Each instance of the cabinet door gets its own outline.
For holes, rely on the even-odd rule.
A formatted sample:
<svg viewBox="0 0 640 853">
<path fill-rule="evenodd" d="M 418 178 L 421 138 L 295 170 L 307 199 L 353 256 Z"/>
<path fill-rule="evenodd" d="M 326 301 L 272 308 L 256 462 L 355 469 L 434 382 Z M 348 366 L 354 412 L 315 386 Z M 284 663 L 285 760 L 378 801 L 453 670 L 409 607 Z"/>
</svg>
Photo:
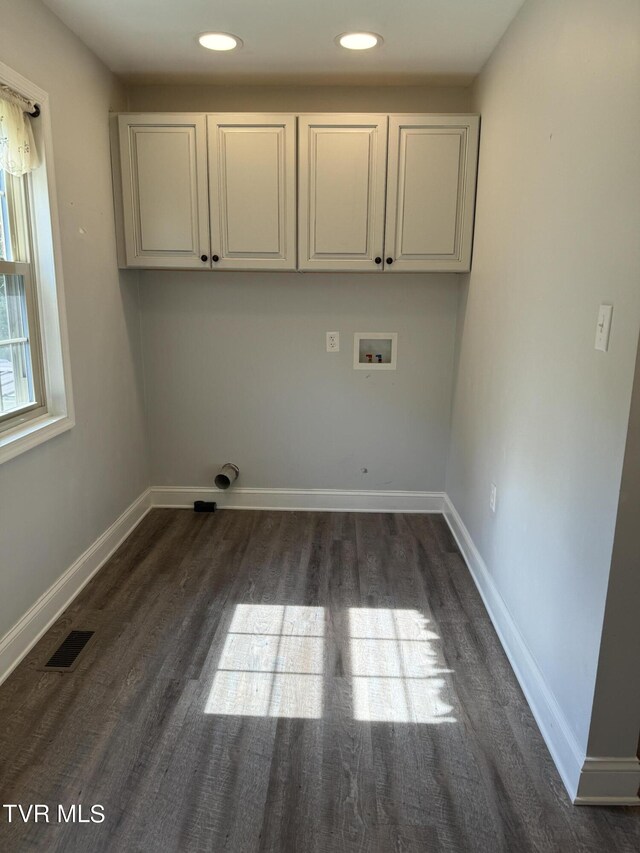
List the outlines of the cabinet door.
<svg viewBox="0 0 640 853">
<path fill-rule="evenodd" d="M 255 115 L 245 113 L 213 115 L 208 117 L 209 174 L 210 196 L 211 245 L 214 269 L 272 269 L 291 270 L 296 268 L 295 225 L 295 116 L 265 114 Z"/>
<path fill-rule="evenodd" d="M 209 268 L 209 228 L 207 202 L 206 125 L 204 116 L 184 114 L 119 115 L 120 158 L 126 262 L 131 267 Z"/>
<path fill-rule="evenodd" d="M 387 122 L 386 115 L 330 115 L 304 116 L 299 118 L 299 268 L 303 270 L 382 270 Z"/>
<path fill-rule="evenodd" d="M 390 117 L 385 240 L 385 271 L 446 271 L 463 272 L 470 270 L 477 163 L 479 120 L 478 116 L 432 115 L 403 115 Z"/>
</svg>

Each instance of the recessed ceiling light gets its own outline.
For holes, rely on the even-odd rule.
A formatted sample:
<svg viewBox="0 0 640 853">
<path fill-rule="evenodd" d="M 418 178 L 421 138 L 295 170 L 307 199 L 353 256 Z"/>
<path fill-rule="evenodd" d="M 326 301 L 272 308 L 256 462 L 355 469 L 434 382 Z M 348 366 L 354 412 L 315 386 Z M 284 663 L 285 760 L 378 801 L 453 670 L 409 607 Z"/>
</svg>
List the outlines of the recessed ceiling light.
<svg viewBox="0 0 640 853">
<path fill-rule="evenodd" d="M 377 34 L 369 32 L 353 32 L 342 34 L 336 37 L 335 41 L 339 45 L 347 49 L 354 50 L 366 50 L 382 44 L 383 40 L 381 36 Z"/>
<path fill-rule="evenodd" d="M 229 51 L 242 46 L 242 40 L 236 36 L 226 33 L 210 32 L 201 34 L 198 38 L 199 43 L 204 47 L 211 50 L 222 51 Z"/>
</svg>

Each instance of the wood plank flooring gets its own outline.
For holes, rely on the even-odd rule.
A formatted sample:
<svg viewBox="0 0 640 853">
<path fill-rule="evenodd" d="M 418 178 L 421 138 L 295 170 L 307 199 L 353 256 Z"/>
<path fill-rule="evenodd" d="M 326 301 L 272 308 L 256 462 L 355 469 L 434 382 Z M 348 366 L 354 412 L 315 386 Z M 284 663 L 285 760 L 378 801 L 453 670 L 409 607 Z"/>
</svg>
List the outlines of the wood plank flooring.
<svg viewBox="0 0 640 853">
<path fill-rule="evenodd" d="M 441 516 L 331 513 L 224 511 L 212 515 L 158 508 L 149 515 L 0 689 L 0 803 L 49 804 L 53 823 L 8 822 L 6 809 L 0 815 L 0 850 L 7 853 L 36 850 L 87 853 L 101 851 L 267 853 L 368 853 L 466 851 L 494 853 L 640 851 L 640 811 L 632 809 L 572 807 L 469 575 Z M 71 628 L 97 631 L 73 673 L 43 673 L 37 669 Z M 58 804 L 104 805 L 104 823 L 57 824 Z"/>
</svg>

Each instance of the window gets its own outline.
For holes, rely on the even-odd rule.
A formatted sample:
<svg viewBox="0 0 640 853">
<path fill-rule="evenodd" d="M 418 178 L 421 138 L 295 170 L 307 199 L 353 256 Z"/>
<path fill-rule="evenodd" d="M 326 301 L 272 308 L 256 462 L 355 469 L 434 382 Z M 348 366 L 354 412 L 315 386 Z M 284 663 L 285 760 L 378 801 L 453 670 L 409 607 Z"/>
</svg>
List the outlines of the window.
<svg viewBox="0 0 640 853">
<path fill-rule="evenodd" d="M 32 255 L 26 186 L 27 176 L 14 177 L 0 169 L 0 430 L 8 429 L 31 418 L 41 415 L 46 409 L 42 371 L 42 356 L 38 333 L 37 298 L 35 286 L 35 272 L 31 261 Z"/>
<path fill-rule="evenodd" d="M 0 62 L 0 463 L 5 461 L 69 429 L 74 425 L 64 304 L 62 274 L 54 184 L 51 128 L 48 94 Z M 39 106 L 39 115 L 31 120 L 26 116 L 37 113 L 35 104 Z"/>
</svg>

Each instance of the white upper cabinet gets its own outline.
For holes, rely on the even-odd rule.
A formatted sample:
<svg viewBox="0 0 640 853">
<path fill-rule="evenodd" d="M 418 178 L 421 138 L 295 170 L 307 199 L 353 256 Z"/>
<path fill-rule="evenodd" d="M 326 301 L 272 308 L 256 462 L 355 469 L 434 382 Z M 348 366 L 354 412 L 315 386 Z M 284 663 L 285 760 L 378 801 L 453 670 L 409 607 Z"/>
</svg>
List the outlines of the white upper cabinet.
<svg viewBox="0 0 640 853">
<path fill-rule="evenodd" d="M 206 121 L 204 115 L 176 114 L 143 114 L 139 115 L 120 115 L 118 121 L 126 265 L 131 267 L 200 268 L 209 264 L 209 229 L 207 187 Z"/>
<path fill-rule="evenodd" d="M 472 115 L 284 114 L 147 114 L 118 116 L 119 147 L 114 149 L 120 263 L 129 267 L 231 270 L 270 270 L 404 272 L 464 272 L 470 270 L 480 118 Z"/>
<path fill-rule="evenodd" d="M 387 117 L 379 115 L 341 115 L 300 116 L 299 121 L 299 195 L 298 228 L 299 269 L 304 270 L 382 270 L 387 130 Z"/>
<path fill-rule="evenodd" d="M 296 268 L 295 147 L 295 116 L 269 114 L 259 115 L 245 114 L 208 115 L 209 190 L 210 201 L 211 251 L 214 269 L 266 270 L 271 269 L 292 270 Z"/>
<path fill-rule="evenodd" d="M 390 117 L 385 240 L 385 271 L 442 271 L 463 272 L 470 270 L 478 146 L 479 120 L 478 116 L 432 115 L 402 115 Z"/>
</svg>

